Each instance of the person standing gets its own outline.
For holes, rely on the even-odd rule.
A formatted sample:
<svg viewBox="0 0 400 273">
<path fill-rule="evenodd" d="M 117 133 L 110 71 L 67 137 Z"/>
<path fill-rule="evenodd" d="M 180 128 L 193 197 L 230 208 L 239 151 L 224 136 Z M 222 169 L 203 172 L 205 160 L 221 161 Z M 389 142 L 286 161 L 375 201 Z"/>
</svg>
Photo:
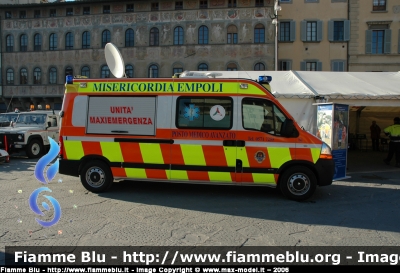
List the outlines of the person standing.
<svg viewBox="0 0 400 273">
<path fill-rule="evenodd" d="M 370 127 L 371 136 L 372 144 L 373 151 L 379 151 L 379 144 L 381 129 L 376 123 L 376 121 L 372 121 L 372 125 Z"/>
<path fill-rule="evenodd" d="M 395 155 L 396 163 L 396 167 L 400 168 L 400 118 L 395 116 L 394 120 L 394 124 L 384 129 L 384 131 L 385 135 L 389 136 L 390 141 L 389 146 L 389 151 L 387 156 L 384 160 L 384 161 L 388 166 L 394 154 Z"/>
</svg>

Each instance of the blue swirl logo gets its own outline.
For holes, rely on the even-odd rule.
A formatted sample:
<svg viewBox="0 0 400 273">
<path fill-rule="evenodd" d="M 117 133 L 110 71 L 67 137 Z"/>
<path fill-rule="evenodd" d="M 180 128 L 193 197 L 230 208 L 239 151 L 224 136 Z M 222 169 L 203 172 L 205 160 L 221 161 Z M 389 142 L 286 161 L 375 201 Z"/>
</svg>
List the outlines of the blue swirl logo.
<svg viewBox="0 0 400 273">
<path fill-rule="evenodd" d="M 50 166 L 48 168 L 46 174 L 46 175 L 48 179 L 47 181 L 44 175 L 46 166 L 52 161 L 56 158 L 59 153 L 60 149 L 59 145 L 51 138 L 49 136 L 48 138 L 50 142 L 50 148 L 49 152 L 45 155 L 37 162 L 34 173 L 36 178 L 41 182 L 41 183 L 46 184 L 54 178 L 58 171 L 59 167 L 59 159 L 57 158 L 55 162 Z"/>
<path fill-rule="evenodd" d="M 43 184 L 47 184 L 54 178 L 58 171 L 59 166 L 59 162 L 58 158 L 56 158 L 60 150 L 59 146 L 52 138 L 48 137 L 50 144 L 50 148 L 49 152 L 45 155 L 37 162 L 34 173 L 37 180 Z M 54 225 L 60 220 L 61 216 L 61 208 L 57 200 L 51 196 L 43 195 L 48 200 L 49 200 L 54 209 L 54 213 L 52 221 L 43 221 L 39 219 L 35 218 L 38 223 L 44 227 L 49 227 Z M 41 187 L 33 191 L 29 199 L 29 204 L 32 211 L 38 215 L 45 216 L 45 215 L 38 206 L 37 201 L 40 193 L 44 191 L 52 192 L 49 188 L 45 187 Z M 46 211 L 50 211 L 50 207 L 47 202 L 42 202 L 42 206 Z M 56 157 L 55 162 L 49 166 L 46 171 L 47 165 L 51 163 Z"/>
<path fill-rule="evenodd" d="M 48 222 L 40 220 L 41 219 L 35 218 L 35 219 L 38 223 L 44 227 L 49 227 L 57 223 L 61 217 L 61 208 L 57 200 L 54 198 L 50 196 L 44 195 L 44 197 L 48 199 L 52 205 L 54 209 L 54 213 L 53 218 L 52 220 Z M 41 187 L 33 191 L 29 199 L 29 204 L 33 212 L 37 214 L 38 215 L 44 216 L 45 215 L 40 209 L 37 204 L 37 200 L 40 193 L 44 191 L 52 192 L 49 188 L 45 187 Z M 42 202 L 42 203 L 43 208 L 47 211 L 51 210 L 50 209 L 49 205 L 45 202 Z"/>
</svg>

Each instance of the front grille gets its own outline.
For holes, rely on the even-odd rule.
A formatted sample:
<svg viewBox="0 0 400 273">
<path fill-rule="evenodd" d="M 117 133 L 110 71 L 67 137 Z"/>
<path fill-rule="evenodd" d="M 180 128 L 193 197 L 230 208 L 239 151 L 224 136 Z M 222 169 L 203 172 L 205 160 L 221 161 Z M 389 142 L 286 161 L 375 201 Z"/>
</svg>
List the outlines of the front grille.
<svg viewBox="0 0 400 273">
<path fill-rule="evenodd" d="M 7 141 L 8 147 L 16 142 L 22 142 L 23 140 L 24 139 L 20 140 L 19 141 L 18 136 L 20 134 L 8 134 L 0 133 L 0 149 L 4 149 L 5 148 L 4 137 L 5 135 L 7 139 Z"/>
</svg>

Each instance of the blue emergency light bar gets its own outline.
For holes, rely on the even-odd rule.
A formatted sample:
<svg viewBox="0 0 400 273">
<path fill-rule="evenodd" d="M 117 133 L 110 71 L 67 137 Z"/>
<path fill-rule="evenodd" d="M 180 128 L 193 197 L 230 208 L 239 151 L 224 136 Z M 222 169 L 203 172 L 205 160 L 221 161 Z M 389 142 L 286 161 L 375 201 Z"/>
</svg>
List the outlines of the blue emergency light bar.
<svg viewBox="0 0 400 273">
<path fill-rule="evenodd" d="M 267 83 L 269 84 L 272 80 L 272 76 L 259 76 L 258 80 L 260 84 L 261 83 Z"/>
<path fill-rule="evenodd" d="M 69 84 L 73 84 L 73 76 L 71 75 L 67 75 L 66 78 L 66 83 Z"/>
</svg>

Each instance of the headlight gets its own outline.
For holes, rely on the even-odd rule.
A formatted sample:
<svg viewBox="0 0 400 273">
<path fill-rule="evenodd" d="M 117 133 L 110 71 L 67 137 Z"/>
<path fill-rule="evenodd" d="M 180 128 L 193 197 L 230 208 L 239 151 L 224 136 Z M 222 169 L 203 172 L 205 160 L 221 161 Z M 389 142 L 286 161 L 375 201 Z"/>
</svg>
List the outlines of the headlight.
<svg viewBox="0 0 400 273">
<path fill-rule="evenodd" d="M 325 159 L 332 159 L 332 152 L 330 147 L 324 142 L 323 143 L 321 147 L 321 151 L 320 158 Z"/>
<path fill-rule="evenodd" d="M 23 135 L 18 135 L 18 139 L 21 140 L 23 139 Z"/>
</svg>

